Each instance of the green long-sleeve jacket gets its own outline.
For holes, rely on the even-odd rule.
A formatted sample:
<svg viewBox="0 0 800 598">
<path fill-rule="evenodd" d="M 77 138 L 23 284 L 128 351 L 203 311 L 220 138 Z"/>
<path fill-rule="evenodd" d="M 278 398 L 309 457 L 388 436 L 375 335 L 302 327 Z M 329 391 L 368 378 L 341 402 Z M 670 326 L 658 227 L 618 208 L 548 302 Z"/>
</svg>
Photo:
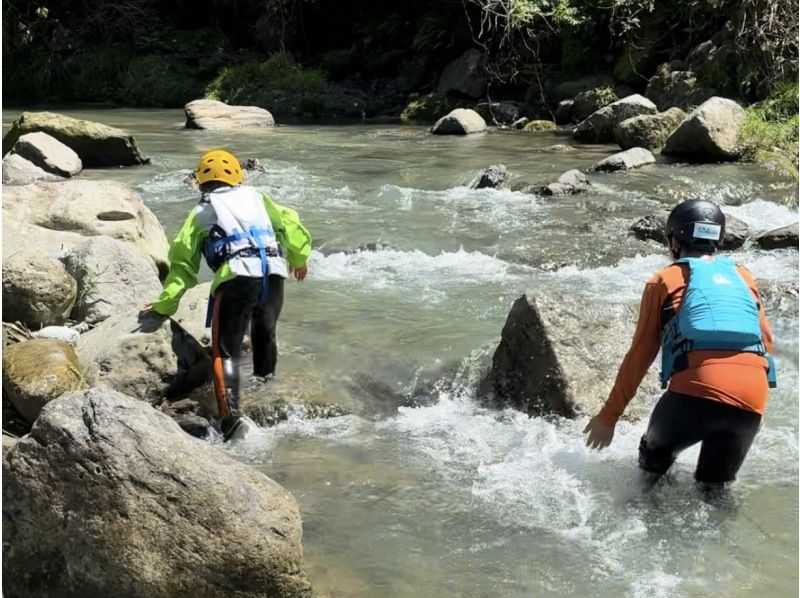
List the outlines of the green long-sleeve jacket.
<svg viewBox="0 0 800 598">
<path fill-rule="evenodd" d="M 171 245 L 169 251 L 170 268 L 163 285 L 162 293 L 153 305 L 153 309 L 158 313 L 167 316 L 173 315 L 177 311 L 181 297 L 189 289 L 196 285 L 202 254 L 202 247 L 209 233 L 209 227 L 197 218 L 203 207 L 199 204 L 190 213 Z M 296 269 L 305 266 L 311 252 L 311 237 L 308 231 L 302 224 L 296 211 L 276 204 L 267 194 L 261 193 L 267 213 L 269 217 L 277 239 L 290 268 Z M 220 284 L 235 277 L 228 264 L 224 263 L 216 272 L 211 287 L 212 294 Z"/>
</svg>

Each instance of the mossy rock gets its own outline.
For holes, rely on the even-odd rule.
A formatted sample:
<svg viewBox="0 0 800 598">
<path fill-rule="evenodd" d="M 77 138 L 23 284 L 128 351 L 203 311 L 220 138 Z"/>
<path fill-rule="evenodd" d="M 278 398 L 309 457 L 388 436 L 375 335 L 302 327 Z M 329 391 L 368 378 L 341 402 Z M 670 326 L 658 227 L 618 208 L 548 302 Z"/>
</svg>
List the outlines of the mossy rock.
<svg viewBox="0 0 800 598">
<path fill-rule="evenodd" d="M 557 127 L 555 122 L 547 120 L 532 120 L 526 124 L 522 130 L 529 133 L 545 131 L 551 131 L 556 129 Z"/>
<path fill-rule="evenodd" d="M 400 117 L 402 122 L 433 123 L 453 110 L 456 106 L 446 97 L 432 94 L 415 99 L 410 102 L 402 112 Z"/>
<path fill-rule="evenodd" d="M 65 342 L 47 339 L 35 339 L 7 346 L 3 352 L 3 391 L 14 407 L 28 422 L 33 423 L 45 405 L 66 392 L 87 388 L 74 347 Z"/>
</svg>

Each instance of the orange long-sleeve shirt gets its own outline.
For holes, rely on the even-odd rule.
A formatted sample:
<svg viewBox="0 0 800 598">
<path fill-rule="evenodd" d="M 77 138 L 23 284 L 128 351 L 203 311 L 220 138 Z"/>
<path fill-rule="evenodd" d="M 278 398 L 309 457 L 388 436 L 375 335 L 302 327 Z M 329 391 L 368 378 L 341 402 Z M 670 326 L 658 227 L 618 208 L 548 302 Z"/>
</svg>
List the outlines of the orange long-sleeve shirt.
<svg viewBox="0 0 800 598">
<path fill-rule="evenodd" d="M 641 303 L 637 325 L 631 345 L 619 369 L 614 385 L 604 406 L 599 413 L 600 420 L 607 425 L 615 424 L 636 392 L 660 348 L 662 328 L 662 310 L 678 310 L 688 281 L 689 267 L 673 264 L 656 273 L 646 284 Z M 760 414 L 764 413 L 768 395 L 767 362 L 765 358 L 754 353 L 713 350 L 688 352 L 688 367 L 674 374 L 669 382 L 669 389 L 676 392 L 717 401 Z M 737 269 L 759 304 L 762 339 L 768 352 L 772 354 L 774 341 L 755 282 L 750 272 L 738 264 Z"/>
</svg>

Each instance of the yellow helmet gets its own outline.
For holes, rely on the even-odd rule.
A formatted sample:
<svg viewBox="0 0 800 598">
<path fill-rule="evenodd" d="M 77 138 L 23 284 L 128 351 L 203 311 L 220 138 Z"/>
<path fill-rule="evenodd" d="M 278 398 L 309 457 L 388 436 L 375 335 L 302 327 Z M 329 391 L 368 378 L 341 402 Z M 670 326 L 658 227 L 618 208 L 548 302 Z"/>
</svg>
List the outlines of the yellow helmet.
<svg viewBox="0 0 800 598">
<path fill-rule="evenodd" d="M 199 184 L 203 184 L 212 181 L 220 181 L 233 186 L 240 184 L 243 180 L 242 169 L 236 157 L 228 151 L 221 149 L 212 149 L 207 152 L 200 158 L 195 173 L 196 178 Z"/>
</svg>

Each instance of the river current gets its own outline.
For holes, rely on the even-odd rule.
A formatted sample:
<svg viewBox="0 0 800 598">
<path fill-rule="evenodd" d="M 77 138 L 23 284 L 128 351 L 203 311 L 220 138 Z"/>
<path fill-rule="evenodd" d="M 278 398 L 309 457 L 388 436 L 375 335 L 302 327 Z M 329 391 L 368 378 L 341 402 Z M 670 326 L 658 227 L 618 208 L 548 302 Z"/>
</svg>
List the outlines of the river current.
<svg viewBox="0 0 800 598">
<path fill-rule="evenodd" d="M 137 189 L 172 237 L 198 197 L 184 182 L 202 151 L 223 145 L 242 158 L 258 158 L 267 172 L 247 175 L 246 182 L 269 192 L 278 202 L 297 209 L 316 241 L 307 281 L 288 284 L 279 333 L 281 353 L 276 384 L 321 387 L 323 392 L 350 400 L 358 414 L 317 421 L 295 417 L 224 449 L 283 484 L 298 499 L 304 523 L 304 550 L 314 585 L 332 597 L 725 596 L 797 596 L 798 583 L 798 254 L 792 250 L 766 252 L 750 245 L 732 254 L 751 269 L 760 283 L 796 289 L 770 316 L 776 336 L 780 388 L 773 391 L 761 431 L 724 505 L 703 502 L 691 480 L 698 447 L 683 454 L 666 480 L 647 493 L 639 483 L 635 451 L 647 421 L 619 423 L 612 447 L 599 453 L 586 450 L 581 432 L 587 420 L 529 418 L 513 410 L 491 411 L 478 406 L 472 393 L 474 378 L 493 351 L 512 302 L 524 292 L 553 288 L 595 301 L 637 304 L 646 278 L 669 261 L 664 250 L 655 243 L 636 240 L 627 230 L 637 218 L 687 197 L 711 199 L 755 230 L 776 228 L 798 220 L 795 187 L 758 166 L 739 164 L 691 166 L 662 163 L 627 174 L 595 174 L 590 194 L 550 199 L 508 191 L 472 190 L 469 186 L 489 164 L 505 163 L 513 178 L 536 183 L 572 168 L 585 168 L 616 149 L 610 145 L 577 146 L 570 152 L 552 151 L 549 146 L 572 143 L 569 137 L 498 132 L 465 137 L 433 137 L 422 127 L 386 125 L 299 125 L 231 132 L 184 131 L 182 111 L 87 108 L 63 112 L 128 129 L 153 163 L 144 167 L 85 171 L 80 177 L 121 180 Z M 434 380 L 423 398 L 414 395 L 419 378 Z M 5 109 L 4 130 L 20 112 Z"/>
</svg>

